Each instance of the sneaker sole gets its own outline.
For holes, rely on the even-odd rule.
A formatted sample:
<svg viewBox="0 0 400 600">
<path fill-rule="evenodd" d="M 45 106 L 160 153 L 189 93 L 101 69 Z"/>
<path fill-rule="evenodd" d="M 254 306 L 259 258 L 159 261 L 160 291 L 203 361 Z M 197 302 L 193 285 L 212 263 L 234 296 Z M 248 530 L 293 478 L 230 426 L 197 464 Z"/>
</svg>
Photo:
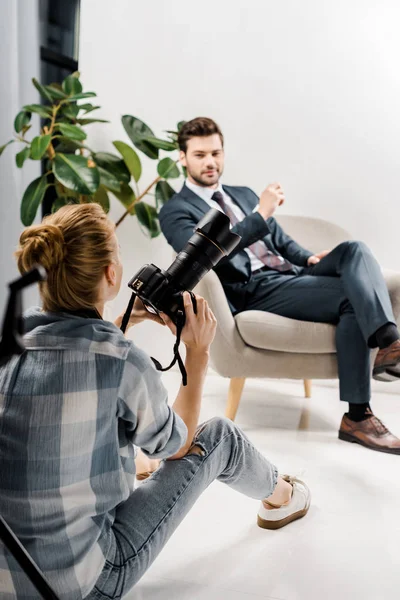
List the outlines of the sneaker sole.
<svg viewBox="0 0 400 600">
<path fill-rule="evenodd" d="M 304 509 L 287 516 L 286 518 L 280 520 L 274 521 L 265 520 L 258 515 L 257 519 L 257 523 L 260 528 L 272 530 L 276 530 L 282 528 L 290 523 L 303 517 L 308 513 L 309 506 Z"/>
<path fill-rule="evenodd" d="M 352 443 L 356 443 L 364 447 L 375 451 L 392 454 L 400 455 L 400 448 L 396 449 L 390 449 L 377 446 L 369 445 L 359 439 L 351 434 L 344 432 L 339 431 L 339 435 L 338 436 L 340 440 L 345 441 Z"/>
</svg>

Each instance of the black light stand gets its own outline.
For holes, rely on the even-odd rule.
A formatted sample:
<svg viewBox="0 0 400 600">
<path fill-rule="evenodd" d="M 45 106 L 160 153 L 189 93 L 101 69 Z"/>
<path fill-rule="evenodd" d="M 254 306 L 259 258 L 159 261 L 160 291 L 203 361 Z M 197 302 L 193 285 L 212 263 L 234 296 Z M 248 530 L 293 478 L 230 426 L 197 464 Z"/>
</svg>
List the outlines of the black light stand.
<svg viewBox="0 0 400 600">
<path fill-rule="evenodd" d="M 46 279 L 46 271 L 39 266 L 9 284 L 10 294 L 3 324 L 2 335 L 0 343 L 0 366 L 5 365 L 14 354 L 21 355 L 25 349 L 22 339 L 23 330 L 22 325 L 22 290 L 32 284 Z M 39 568 L 27 552 L 0 514 L 0 540 L 14 557 L 44 600 L 60 600 Z"/>
</svg>

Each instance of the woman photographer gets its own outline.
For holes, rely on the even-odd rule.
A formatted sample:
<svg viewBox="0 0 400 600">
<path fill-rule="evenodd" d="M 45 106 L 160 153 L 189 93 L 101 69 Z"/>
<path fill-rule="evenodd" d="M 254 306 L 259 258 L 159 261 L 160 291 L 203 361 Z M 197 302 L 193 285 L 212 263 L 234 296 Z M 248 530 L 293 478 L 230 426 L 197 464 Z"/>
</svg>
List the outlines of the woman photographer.
<svg viewBox="0 0 400 600">
<path fill-rule="evenodd" d="M 219 417 L 198 426 L 202 392 L 216 320 L 205 300 L 197 296 L 198 312 L 194 314 L 190 296 L 184 293 L 186 324 L 181 337 L 186 346 L 187 387 L 182 386 L 172 407 L 168 405 L 166 392 L 150 358 L 122 334 L 117 325 L 101 319 L 105 303 L 115 298 L 121 286 L 122 268 L 114 226 L 97 203 L 67 206 L 22 232 L 17 257 L 21 274 L 37 263 L 47 269 L 48 279 L 39 285 L 43 309 L 29 309 L 24 318 L 26 352 L 0 369 L 0 511 L 62 598 L 120 598 L 139 580 L 202 492 L 215 478 L 252 498 L 262 500 L 258 516 L 258 525 L 274 530 L 306 514 L 310 500 L 309 490 L 302 482 L 287 476 L 279 477 L 276 469 L 258 452 L 235 424 Z M 2 599 L 38 597 L 35 590 L 10 555 L 0 546 L 0 589 Z M 162 459 L 158 470 L 136 490 L 134 444 L 152 459 Z M 136 301 L 129 322 L 130 327 L 146 318 L 162 320 L 147 313 Z M 174 324 L 163 314 L 163 322 L 174 332 Z"/>
</svg>

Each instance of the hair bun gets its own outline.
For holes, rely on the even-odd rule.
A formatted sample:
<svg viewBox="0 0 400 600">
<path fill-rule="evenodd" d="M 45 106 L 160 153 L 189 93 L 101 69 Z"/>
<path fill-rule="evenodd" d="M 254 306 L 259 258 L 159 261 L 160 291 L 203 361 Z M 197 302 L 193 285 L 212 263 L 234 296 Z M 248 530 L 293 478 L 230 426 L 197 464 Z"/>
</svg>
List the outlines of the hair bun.
<svg viewBox="0 0 400 600">
<path fill-rule="evenodd" d="M 32 226 L 23 231 L 20 237 L 20 246 L 16 254 L 18 262 L 18 266 L 21 273 L 28 271 L 36 264 L 43 266 L 49 272 L 59 265 L 64 261 L 66 254 L 66 245 L 62 231 L 58 225 L 43 224 L 42 225 Z"/>
</svg>

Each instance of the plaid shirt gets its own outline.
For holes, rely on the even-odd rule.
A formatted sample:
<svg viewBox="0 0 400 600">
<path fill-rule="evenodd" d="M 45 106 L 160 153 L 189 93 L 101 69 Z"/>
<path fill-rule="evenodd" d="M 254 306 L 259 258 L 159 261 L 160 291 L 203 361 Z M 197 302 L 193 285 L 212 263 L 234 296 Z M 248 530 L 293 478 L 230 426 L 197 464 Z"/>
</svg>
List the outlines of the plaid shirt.
<svg viewBox="0 0 400 600">
<path fill-rule="evenodd" d="M 24 317 L 24 340 L 27 350 L 22 356 L 12 358 L 8 364 L 0 369 L 0 512 L 63 599 L 74 599 L 85 596 L 90 592 L 102 570 L 109 551 L 113 545 L 113 525 L 116 507 L 130 496 L 134 489 L 135 463 L 134 444 L 151 457 L 164 458 L 172 455 L 184 444 L 187 434 L 186 426 L 167 404 L 167 393 L 151 360 L 130 341 L 111 322 L 62 313 L 47 313 L 32 308 Z M 0 542 L 0 596 L 2 600 L 37 598 L 38 594 L 16 562 Z"/>
</svg>

